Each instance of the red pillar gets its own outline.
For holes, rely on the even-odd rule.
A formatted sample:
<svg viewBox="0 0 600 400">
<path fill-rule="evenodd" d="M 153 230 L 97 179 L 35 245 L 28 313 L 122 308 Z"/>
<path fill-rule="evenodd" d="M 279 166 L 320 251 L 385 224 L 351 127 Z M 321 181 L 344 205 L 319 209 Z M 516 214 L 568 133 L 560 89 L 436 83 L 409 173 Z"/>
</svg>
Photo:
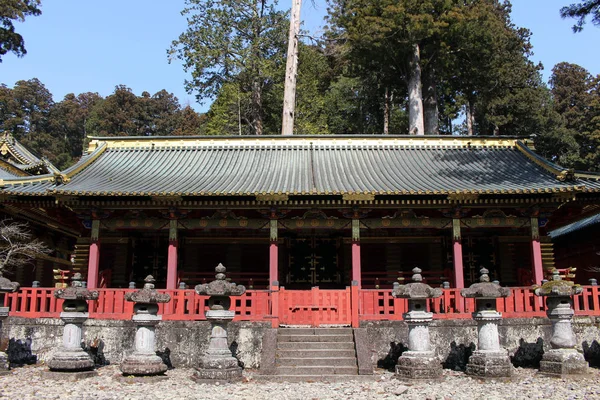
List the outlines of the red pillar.
<svg viewBox="0 0 600 400">
<path fill-rule="evenodd" d="M 89 251 L 89 255 L 87 277 L 87 287 L 91 289 L 97 288 L 99 271 L 100 250 L 99 233 L 100 221 L 95 218 L 92 222 L 91 242 Z"/>
<path fill-rule="evenodd" d="M 269 286 L 273 285 L 278 284 L 279 279 L 278 278 L 278 223 L 277 219 L 270 219 L 270 236 L 269 259 Z"/>
<path fill-rule="evenodd" d="M 454 276 L 454 280 L 453 284 L 455 288 L 464 288 L 464 272 L 463 261 L 462 242 L 460 224 L 460 219 L 454 217 L 453 222 L 453 256 Z"/>
<path fill-rule="evenodd" d="M 533 277 L 534 283 L 539 285 L 544 278 L 543 262 L 542 261 L 541 247 L 539 233 L 539 225 L 537 217 L 532 217 L 531 220 L 532 250 L 533 272 Z"/>
<path fill-rule="evenodd" d="M 361 287 L 361 262 L 360 239 L 360 219 L 353 219 L 352 222 L 352 281 L 355 281 L 358 289 L 362 288 Z"/>
<path fill-rule="evenodd" d="M 454 242 L 453 246 L 454 268 L 454 287 L 459 288 L 464 288 L 464 272 L 463 261 L 462 244 L 460 240 Z"/>
<path fill-rule="evenodd" d="M 269 252 L 269 284 L 272 285 L 279 280 L 278 277 L 278 242 L 271 242 Z"/>
<path fill-rule="evenodd" d="M 178 260 L 178 248 L 177 225 L 177 219 L 171 219 L 169 227 L 169 242 L 168 251 L 167 270 L 167 274 L 166 289 L 177 289 L 178 271 L 177 272 Z"/>
<path fill-rule="evenodd" d="M 269 257 L 269 286 L 271 293 L 271 316 L 272 328 L 279 328 L 279 294 L 278 263 L 278 223 L 277 219 L 270 219 L 270 234 Z"/>
</svg>

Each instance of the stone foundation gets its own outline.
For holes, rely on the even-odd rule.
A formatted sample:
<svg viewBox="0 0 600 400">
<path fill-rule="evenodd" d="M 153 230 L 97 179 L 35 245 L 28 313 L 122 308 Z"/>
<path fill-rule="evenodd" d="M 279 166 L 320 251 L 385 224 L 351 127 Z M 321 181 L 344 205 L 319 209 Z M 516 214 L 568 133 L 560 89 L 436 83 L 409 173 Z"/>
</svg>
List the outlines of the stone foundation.
<svg viewBox="0 0 600 400">
<path fill-rule="evenodd" d="M 507 378 L 512 376 L 513 368 L 510 359 L 507 353 L 503 351 L 495 352 L 479 351 L 475 351 L 471 356 L 468 364 L 466 368 L 466 373 L 473 376 L 489 378 Z"/>
<path fill-rule="evenodd" d="M 171 361 L 174 367 L 197 367 L 199 359 L 207 351 L 210 334 L 210 323 L 203 321 L 188 322 L 180 321 L 161 321 L 156 330 L 157 350 L 169 349 Z M 434 320 L 430 326 L 430 338 L 436 356 L 446 368 L 463 369 L 477 342 L 477 328 L 474 320 Z M 532 360 L 541 358 L 541 350 L 550 351 L 551 325 L 547 318 L 530 318 L 526 319 L 503 319 L 499 325 L 500 343 L 507 350 L 510 357 L 522 357 Z M 4 322 L 4 337 L 31 342 L 32 351 L 39 361 L 47 361 L 62 342 L 63 323 L 58 319 L 45 318 L 31 319 L 9 317 Z M 113 364 L 120 364 L 125 356 L 132 353 L 136 328 L 131 321 L 89 320 L 84 323 L 83 340 L 88 343 L 97 340 L 103 342 L 103 351 L 107 361 Z M 398 352 L 407 343 L 408 327 L 403 321 L 363 321 L 360 327 L 365 329 L 367 339 L 364 348 L 365 356 L 374 366 L 389 355 L 396 358 L 389 364 L 395 368 Z M 270 328 L 270 323 L 233 322 L 228 325 L 228 342 L 235 356 L 245 368 L 256 368 L 260 367 L 263 334 Z M 573 327 L 577 340 L 577 347 L 587 349 L 587 355 L 600 358 L 600 344 L 600 317 L 574 317 Z M 588 359 L 592 365 L 598 365 L 600 359 Z"/>
<path fill-rule="evenodd" d="M 442 366 L 439 358 L 432 352 L 417 352 L 407 351 L 402 354 L 398 361 L 398 365 L 396 365 L 395 371 L 399 379 L 422 380 L 427 380 L 427 381 L 439 379 L 442 377 Z"/>
<path fill-rule="evenodd" d="M 585 360 L 583 355 L 574 349 L 553 349 L 544 353 L 544 355 L 540 364 L 540 373 L 557 376 L 561 376 L 579 374 L 584 374 L 588 372 L 588 364 Z"/>
</svg>

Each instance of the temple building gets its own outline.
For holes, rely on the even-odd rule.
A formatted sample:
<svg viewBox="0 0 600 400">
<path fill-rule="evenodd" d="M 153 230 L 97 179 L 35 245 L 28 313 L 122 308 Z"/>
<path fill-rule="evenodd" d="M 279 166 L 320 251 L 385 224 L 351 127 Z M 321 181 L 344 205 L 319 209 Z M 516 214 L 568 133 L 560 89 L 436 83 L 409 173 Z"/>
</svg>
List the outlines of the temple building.
<svg viewBox="0 0 600 400">
<path fill-rule="evenodd" d="M 534 154 L 531 141 L 506 137 L 323 136 L 299 137 L 126 137 L 92 138 L 88 152 L 78 163 L 61 172 L 49 166 L 37 176 L 4 175 L 0 191 L 3 212 L 49 230 L 71 251 L 70 270 L 84 273 L 89 287 L 126 288 L 131 281 L 140 284 L 148 273 L 157 278 L 156 288 L 176 289 L 212 280 L 215 264 L 224 263 L 232 280 L 254 289 L 268 289 L 275 283 L 288 289 L 305 290 L 317 286 L 323 289 L 344 289 L 353 283 L 360 288 L 391 288 L 393 283 L 410 276 L 411 268 L 420 267 L 427 283 L 438 286 L 445 282 L 460 289 L 476 281 L 481 266 L 507 286 L 528 286 L 541 281 L 554 264 L 553 247 L 547 232 L 600 201 L 600 175 L 567 170 Z M 5 164 L 17 168 L 17 163 L 36 162 L 23 148 L 6 138 L 1 147 Z M 46 287 L 55 286 L 53 271 L 42 265 L 33 273 L 19 275 L 26 287 L 35 279 Z"/>
</svg>

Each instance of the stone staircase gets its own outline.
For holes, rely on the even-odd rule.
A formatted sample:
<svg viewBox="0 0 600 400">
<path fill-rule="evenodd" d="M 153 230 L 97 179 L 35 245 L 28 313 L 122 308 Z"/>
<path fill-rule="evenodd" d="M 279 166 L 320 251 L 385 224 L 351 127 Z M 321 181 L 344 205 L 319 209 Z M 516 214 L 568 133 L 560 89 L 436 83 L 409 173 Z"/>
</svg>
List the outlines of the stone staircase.
<svg viewBox="0 0 600 400">
<path fill-rule="evenodd" d="M 277 334 L 277 344 L 275 356 L 275 377 L 280 380 L 293 381 L 328 380 L 341 380 L 358 377 L 358 365 L 353 332 L 351 328 L 279 328 Z"/>
</svg>

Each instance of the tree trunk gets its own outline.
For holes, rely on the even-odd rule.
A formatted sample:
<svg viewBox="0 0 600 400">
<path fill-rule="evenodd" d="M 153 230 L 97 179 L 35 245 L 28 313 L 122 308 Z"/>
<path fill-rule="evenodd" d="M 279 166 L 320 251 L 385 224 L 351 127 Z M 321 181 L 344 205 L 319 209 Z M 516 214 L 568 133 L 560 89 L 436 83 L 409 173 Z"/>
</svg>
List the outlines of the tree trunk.
<svg viewBox="0 0 600 400">
<path fill-rule="evenodd" d="M 465 118 L 467 131 L 467 135 L 472 136 L 474 133 L 473 127 L 474 123 L 474 116 L 472 110 L 472 106 L 470 101 L 468 101 L 465 106 Z"/>
<path fill-rule="evenodd" d="M 298 63 L 298 37 L 300 30 L 300 13 L 302 0 L 292 0 L 292 8 L 290 20 L 287 57 L 283 107 L 282 126 L 282 135 L 293 135 L 294 130 L 295 108 L 296 86 Z"/>
<path fill-rule="evenodd" d="M 412 55 L 410 62 L 410 69 L 408 85 L 409 99 L 409 134 L 414 135 L 424 135 L 422 91 L 421 75 L 420 54 L 420 49 L 418 44 L 414 44 Z"/>
<path fill-rule="evenodd" d="M 385 135 L 389 134 L 389 130 L 391 110 L 391 104 L 393 100 L 393 94 L 391 93 L 390 92 L 389 88 L 385 87 L 384 109 L 383 130 L 383 134 Z"/>
<path fill-rule="evenodd" d="M 262 110 L 262 90 L 261 83 L 257 78 L 253 80 L 252 99 L 252 123 L 256 135 L 263 135 Z"/>
<path fill-rule="evenodd" d="M 425 85 L 423 107 L 424 105 L 424 132 L 428 135 L 439 135 L 439 115 L 437 99 L 436 80 L 435 70 L 431 67 L 425 72 L 424 79 Z"/>
</svg>

